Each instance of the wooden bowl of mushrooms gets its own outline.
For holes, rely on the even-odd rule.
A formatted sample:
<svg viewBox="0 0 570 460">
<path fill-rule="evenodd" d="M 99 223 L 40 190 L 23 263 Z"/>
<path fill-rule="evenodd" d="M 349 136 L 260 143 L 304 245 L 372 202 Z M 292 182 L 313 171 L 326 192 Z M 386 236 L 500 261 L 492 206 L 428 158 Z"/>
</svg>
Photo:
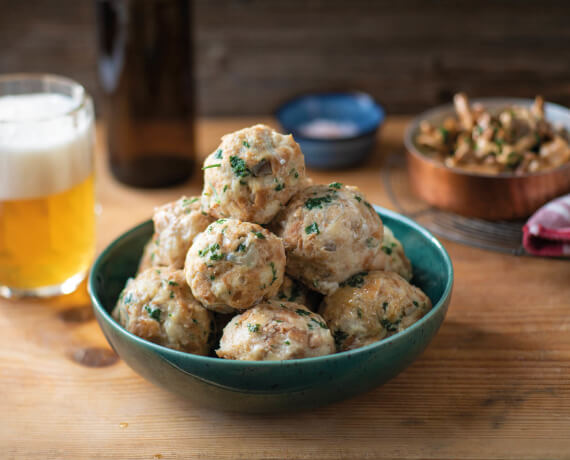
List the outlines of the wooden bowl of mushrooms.
<svg viewBox="0 0 570 460">
<path fill-rule="evenodd" d="M 464 93 L 455 94 L 453 103 L 435 108 L 420 115 L 411 123 L 405 135 L 408 169 L 411 186 L 419 197 L 433 206 L 466 216 L 494 220 L 507 220 L 527 217 L 547 201 L 570 190 L 570 109 L 545 101 L 538 95 L 534 100 L 502 98 L 478 99 L 470 102 Z"/>
</svg>

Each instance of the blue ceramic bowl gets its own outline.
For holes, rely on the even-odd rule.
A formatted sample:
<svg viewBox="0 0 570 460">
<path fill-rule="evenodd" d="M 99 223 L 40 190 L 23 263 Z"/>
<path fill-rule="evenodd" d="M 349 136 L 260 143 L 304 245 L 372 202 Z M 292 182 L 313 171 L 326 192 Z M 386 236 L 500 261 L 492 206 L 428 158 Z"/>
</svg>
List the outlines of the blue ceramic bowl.
<svg viewBox="0 0 570 460">
<path fill-rule="evenodd" d="M 144 245 L 152 235 L 152 222 L 148 221 L 125 233 L 107 247 L 97 259 L 90 273 L 89 290 L 96 317 L 108 341 L 119 356 L 140 375 L 152 382 L 198 404 L 222 410 L 246 412 L 276 412 L 290 410 L 304 410 L 347 398 L 383 384 L 411 364 L 429 344 L 443 321 L 449 304 L 453 282 L 453 270 L 449 256 L 440 243 L 426 230 L 407 218 L 387 210 L 376 208 L 385 223 L 402 242 L 414 267 L 414 283 L 423 289 L 433 302 L 433 308 L 427 315 L 409 328 L 382 341 L 354 350 L 321 357 L 284 361 L 251 362 L 226 360 L 183 353 L 144 340 L 128 332 L 115 322 L 110 314 L 127 279 L 135 273 Z"/>
<path fill-rule="evenodd" d="M 299 144 L 305 156 L 306 164 L 313 168 L 331 169 L 352 166 L 364 160 L 371 151 L 375 143 L 377 130 L 384 119 L 384 110 L 374 101 L 372 97 L 364 93 L 354 92 L 352 93 L 318 93 L 305 95 L 294 99 L 281 106 L 276 112 L 276 116 L 285 131 L 293 134 L 295 139 Z M 323 119 L 334 122 L 352 124 L 353 132 L 346 136 L 325 138 L 308 135 L 303 131 L 303 126 L 315 120 Z"/>
</svg>

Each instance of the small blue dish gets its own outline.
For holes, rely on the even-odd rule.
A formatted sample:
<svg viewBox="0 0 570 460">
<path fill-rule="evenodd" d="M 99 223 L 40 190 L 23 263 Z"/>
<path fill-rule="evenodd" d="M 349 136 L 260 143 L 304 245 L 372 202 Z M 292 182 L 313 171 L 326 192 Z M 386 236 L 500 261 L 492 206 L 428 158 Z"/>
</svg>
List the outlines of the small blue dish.
<svg viewBox="0 0 570 460">
<path fill-rule="evenodd" d="M 377 104 L 371 96 L 358 92 L 348 92 L 346 93 L 316 93 L 304 95 L 287 102 L 277 109 L 276 116 L 285 132 L 292 133 L 304 153 L 306 164 L 312 168 L 331 169 L 352 166 L 364 160 L 372 150 L 376 139 L 376 132 L 385 117 L 383 108 Z"/>
</svg>

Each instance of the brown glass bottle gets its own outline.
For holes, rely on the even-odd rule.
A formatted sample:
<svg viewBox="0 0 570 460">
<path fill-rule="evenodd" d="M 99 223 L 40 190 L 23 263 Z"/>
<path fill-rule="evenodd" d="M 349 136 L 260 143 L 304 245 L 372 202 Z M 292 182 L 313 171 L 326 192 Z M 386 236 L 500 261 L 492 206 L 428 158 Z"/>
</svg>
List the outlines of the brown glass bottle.
<svg viewBox="0 0 570 460">
<path fill-rule="evenodd" d="M 194 101 L 191 5 L 189 0 L 96 0 L 99 37 L 99 72 L 102 85 L 107 97 L 106 110 L 108 145 L 111 170 L 114 176 L 123 183 L 139 187 L 161 187 L 175 184 L 186 180 L 192 172 L 194 152 Z"/>
</svg>

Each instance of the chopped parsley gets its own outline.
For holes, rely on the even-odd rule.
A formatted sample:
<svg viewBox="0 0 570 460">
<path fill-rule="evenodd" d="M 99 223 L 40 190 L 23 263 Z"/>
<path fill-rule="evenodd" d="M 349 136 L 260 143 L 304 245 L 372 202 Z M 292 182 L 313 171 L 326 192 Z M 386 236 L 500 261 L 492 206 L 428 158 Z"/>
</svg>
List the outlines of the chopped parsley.
<svg viewBox="0 0 570 460">
<path fill-rule="evenodd" d="M 151 318 L 157 321 L 160 321 L 161 311 L 159 308 L 152 308 L 151 306 L 147 305 L 146 304 L 144 308 L 145 310 Z"/>
<path fill-rule="evenodd" d="M 221 159 L 222 157 L 223 151 L 222 149 L 218 149 L 215 154 L 214 157 L 216 159 Z"/>
<path fill-rule="evenodd" d="M 171 299 L 174 298 L 174 292 L 172 291 L 170 291 L 170 295 L 169 296 Z"/>
<path fill-rule="evenodd" d="M 260 324 L 257 323 L 255 324 L 248 323 L 247 326 L 248 330 L 252 333 L 256 333 L 260 331 Z"/>
<path fill-rule="evenodd" d="M 327 194 L 326 196 L 315 198 L 309 198 L 305 203 L 305 207 L 310 210 L 314 208 L 322 209 L 323 205 L 324 204 L 328 204 L 332 202 L 333 198 L 333 196 Z"/>
<path fill-rule="evenodd" d="M 232 169 L 234 174 L 238 177 L 246 177 L 252 174 L 244 160 L 236 156 L 230 156 L 230 165 Z"/>
<path fill-rule="evenodd" d="M 292 175 L 296 178 L 300 177 L 299 176 L 299 175 L 295 168 L 292 168 L 290 171 L 290 175 Z"/>
<path fill-rule="evenodd" d="M 362 286 L 364 282 L 364 277 L 369 273 L 364 271 L 356 274 L 352 276 L 340 284 L 341 287 L 347 286 L 347 285 L 351 287 L 362 287 Z"/>
<path fill-rule="evenodd" d="M 318 235 L 320 233 L 318 225 L 316 222 L 313 222 L 313 223 L 305 228 L 305 232 L 306 234 L 310 234 L 314 233 Z"/>
<path fill-rule="evenodd" d="M 276 191 L 280 191 L 284 189 L 285 188 L 285 184 L 281 183 L 282 184 L 278 184 L 274 189 Z"/>
<path fill-rule="evenodd" d="M 250 144 L 245 140 L 243 142 L 243 146 L 248 147 L 246 148 L 250 148 Z"/>
<path fill-rule="evenodd" d="M 446 144 L 449 138 L 449 131 L 446 129 L 442 127 L 439 127 L 438 129 L 442 137 L 442 140 L 444 144 Z"/>
<path fill-rule="evenodd" d="M 295 311 L 298 315 L 303 316 L 310 316 L 311 314 L 311 312 L 301 309 L 296 309 Z"/>
<path fill-rule="evenodd" d="M 128 293 L 124 298 L 123 303 L 128 304 L 132 302 L 133 298 L 133 297 L 132 293 Z"/>
<path fill-rule="evenodd" d="M 377 245 L 377 240 L 375 239 L 376 238 L 370 237 L 366 239 L 366 246 L 369 248 L 375 248 Z"/>
<path fill-rule="evenodd" d="M 388 305 L 389 305 L 388 302 L 383 302 L 382 307 L 385 312 L 386 312 Z"/>
<path fill-rule="evenodd" d="M 263 233 L 254 231 L 253 229 L 252 232 L 258 239 L 265 239 L 265 235 L 264 237 Z"/>
<path fill-rule="evenodd" d="M 211 281 L 215 280 L 215 275 L 210 275 L 210 280 L 213 280 Z"/>
<path fill-rule="evenodd" d="M 189 206 L 189 205 L 194 203 L 198 201 L 199 198 L 197 197 L 193 197 L 195 198 L 189 199 L 186 198 L 182 199 L 182 206 L 185 207 Z M 159 242 L 155 243 L 158 244 L 158 243 Z"/>
<path fill-rule="evenodd" d="M 277 274 L 274 263 L 272 262 L 270 262 L 270 264 L 272 272 L 272 279 L 270 285 L 272 285 L 277 279 L 276 273 Z"/>
<path fill-rule="evenodd" d="M 387 246 L 383 246 L 382 245 L 381 250 L 388 255 L 391 255 L 392 253 L 392 248 Z"/>
<path fill-rule="evenodd" d="M 173 286 L 178 286 L 178 283 L 174 281 L 170 280 L 168 280 L 168 285 Z"/>
<path fill-rule="evenodd" d="M 362 199 L 360 196 L 356 195 L 355 198 L 359 203 L 360 201 L 361 203 Z"/>
<path fill-rule="evenodd" d="M 220 167 L 222 166 L 221 163 L 217 163 L 215 164 L 214 164 L 202 167 L 202 170 L 206 170 L 207 169 Z"/>
<path fill-rule="evenodd" d="M 284 343 L 286 345 L 290 345 L 290 341 L 289 340 L 285 340 Z"/>
<path fill-rule="evenodd" d="M 202 250 L 199 250 L 198 253 L 199 256 L 203 256 L 207 254 L 209 253 L 207 252 L 213 252 L 219 249 L 220 247 L 218 243 L 215 243 Z"/>
<path fill-rule="evenodd" d="M 311 321 L 315 322 L 317 324 L 322 328 L 324 329 L 328 329 L 327 325 L 324 322 L 320 321 L 313 317 L 311 317 Z"/>
<path fill-rule="evenodd" d="M 349 335 L 345 332 L 341 330 L 335 330 L 333 335 L 334 337 L 335 344 L 338 346 L 341 346 L 344 341 L 348 336 Z"/>
<path fill-rule="evenodd" d="M 209 188 L 211 189 L 216 203 L 220 204 L 220 200 L 216 189 L 210 184 L 208 184 Z"/>
<path fill-rule="evenodd" d="M 225 193 L 227 191 L 228 187 L 227 183 L 226 185 L 224 185 L 223 189 L 223 193 Z"/>
<path fill-rule="evenodd" d="M 341 189 L 341 188 L 343 184 L 338 182 L 333 182 L 328 185 L 329 188 L 332 188 L 337 190 Z"/>
<path fill-rule="evenodd" d="M 221 218 L 223 219 L 219 219 L 214 223 L 221 224 L 227 221 L 227 219 Z"/>
<path fill-rule="evenodd" d="M 291 289 L 291 294 L 289 298 L 288 297 L 288 301 L 293 302 L 299 297 L 300 293 L 300 287 L 297 281 L 295 280 L 293 280 L 293 285 Z M 285 297 L 286 297 L 284 294 L 282 295 Z"/>
<path fill-rule="evenodd" d="M 414 300 L 413 302 L 412 302 L 415 307 L 419 307 L 419 306 L 418 302 Z"/>
<path fill-rule="evenodd" d="M 381 318 L 380 323 L 388 332 L 393 332 L 397 331 L 397 327 L 401 320 L 399 318 L 397 321 L 393 322 L 387 319 L 382 319 Z"/>
<path fill-rule="evenodd" d="M 245 252 L 246 248 L 246 245 L 244 243 L 240 243 L 237 247 L 236 252 Z"/>
<path fill-rule="evenodd" d="M 206 248 L 197 252 L 200 257 L 204 257 L 210 254 L 210 260 L 218 261 L 219 260 L 223 259 L 224 255 L 223 253 L 219 253 L 217 252 L 220 248 L 220 247 L 219 243 L 214 243 Z"/>
</svg>

